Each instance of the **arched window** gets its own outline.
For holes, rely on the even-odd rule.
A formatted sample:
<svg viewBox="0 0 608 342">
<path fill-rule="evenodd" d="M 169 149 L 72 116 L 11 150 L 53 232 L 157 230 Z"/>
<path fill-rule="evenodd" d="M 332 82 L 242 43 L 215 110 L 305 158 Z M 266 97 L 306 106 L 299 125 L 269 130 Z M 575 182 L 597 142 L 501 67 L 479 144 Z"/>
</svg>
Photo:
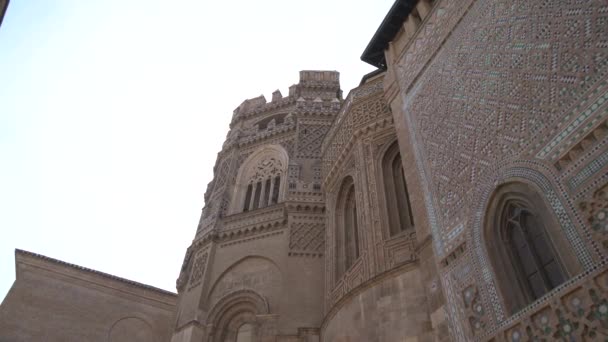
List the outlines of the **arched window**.
<svg viewBox="0 0 608 342">
<path fill-rule="evenodd" d="M 490 255 L 506 306 L 510 313 L 514 313 L 541 297 L 568 279 L 568 273 L 563 261 L 568 257 L 567 252 L 563 252 L 556 246 L 565 246 L 560 232 L 554 228 L 560 226 L 554 221 L 543 200 L 530 186 L 522 183 L 510 183 L 498 189 L 489 207 L 486 234 L 486 238 Z"/>
<path fill-rule="evenodd" d="M 512 264 L 516 267 L 521 282 L 531 300 L 536 300 L 565 281 L 565 275 L 557 259 L 553 248 L 541 221 L 535 216 L 534 209 L 528 208 L 525 203 L 514 200 L 507 202 L 502 211 L 502 238 L 509 251 Z"/>
<path fill-rule="evenodd" d="M 389 234 L 393 236 L 414 226 L 409 196 L 403 170 L 402 162 L 397 142 L 394 142 L 387 150 L 382 160 L 382 173 L 384 184 L 384 190 L 386 207 L 388 214 Z"/>
<path fill-rule="evenodd" d="M 285 170 L 288 162 L 287 154 L 281 146 L 269 145 L 257 151 L 249 157 L 246 160 L 241 167 L 237 176 L 237 181 L 234 192 L 231 213 L 236 213 L 250 211 L 279 203 L 282 199 L 281 195 L 283 191 L 283 187 Z"/>
<path fill-rule="evenodd" d="M 336 210 L 336 256 L 336 278 L 340 278 L 344 272 L 350 268 L 359 257 L 359 233 L 357 215 L 357 208 L 354 181 L 352 177 L 348 176 L 343 182 L 342 186 L 339 192 Z"/>
<path fill-rule="evenodd" d="M 346 250 L 346 264 L 345 269 L 349 268 L 359 256 L 358 226 L 357 217 L 357 210 L 354 185 L 349 188 L 345 202 L 344 209 L 344 221 Z"/>
<path fill-rule="evenodd" d="M 254 327 L 251 323 L 247 323 L 240 326 L 237 332 L 236 338 L 236 342 L 252 342 L 253 340 L 253 333 Z"/>
</svg>

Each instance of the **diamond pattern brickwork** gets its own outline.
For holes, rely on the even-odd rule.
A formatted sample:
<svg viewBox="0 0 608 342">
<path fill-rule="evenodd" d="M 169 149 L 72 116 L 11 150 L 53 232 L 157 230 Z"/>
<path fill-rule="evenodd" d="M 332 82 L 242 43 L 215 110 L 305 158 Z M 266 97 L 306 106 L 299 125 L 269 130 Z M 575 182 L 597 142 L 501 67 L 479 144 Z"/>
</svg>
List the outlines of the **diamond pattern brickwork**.
<svg viewBox="0 0 608 342">
<path fill-rule="evenodd" d="M 451 321 L 451 333 L 456 340 L 467 340 L 477 336 L 485 336 L 505 325 L 505 315 L 486 255 L 481 234 L 481 220 L 484 214 L 484 201 L 500 183 L 510 177 L 524 179 L 542 190 L 584 270 L 588 271 L 594 268 L 601 253 L 591 228 L 598 216 L 581 217 L 573 199 L 595 189 L 589 184 L 602 185 L 596 181 L 606 169 L 600 150 L 604 121 L 608 113 L 607 88 L 608 62 L 608 6 L 604 1 L 522 1 L 490 0 L 464 1 L 443 0 L 438 2 L 396 65 L 395 70 L 404 105 L 402 115 L 415 145 L 417 167 L 424 187 L 436 254 L 440 259 L 450 255 L 453 248 L 465 240 L 472 253 L 470 278 L 464 283 L 474 289 L 475 297 L 483 309 L 481 317 L 463 302 L 465 287 L 457 286 L 448 268 L 443 275 L 448 311 L 468 321 L 466 326 L 460 326 L 460 319 Z"/>
<path fill-rule="evenodd" d="M 302 124 L 299 130 L 298 143 L 298 158 L 320 158 L 321 148 L 323 139 L 328 131 L 330 127 L 329 125 L 320 125 Z"/>
<path fill-rule="evenodd" d="M 290 238 L 289 249 L 297 251 L 307 251 L 319 253 L 323 253 L 325 246 L 324 242 L 325 238 L 325 226 L 323 222 L 295 222 L 290 225 Z"/>
</svg>

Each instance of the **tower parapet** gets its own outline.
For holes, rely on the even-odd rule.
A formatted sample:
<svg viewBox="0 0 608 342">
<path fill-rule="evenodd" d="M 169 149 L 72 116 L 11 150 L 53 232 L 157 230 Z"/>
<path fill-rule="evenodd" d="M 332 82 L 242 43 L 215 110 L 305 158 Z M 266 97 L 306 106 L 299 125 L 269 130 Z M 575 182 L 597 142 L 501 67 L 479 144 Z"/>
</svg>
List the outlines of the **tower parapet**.
<svg viewBox="0 0 608 342">
<path fill-rule="evenodd" d="M 284 98 L 278 90 L 273 93 L 272 101 L 269 103 L 263 95 L 253 98 L 244 100 L 233 112 L 232 120 L 230 125 L 231 129 L 236 126 L 238 122 L 251 119 L 253 117 L 264 116 L 274 111 L 287 110 L 297 102 L 301 108 L 303 103 L 307 103 L 310 101 L 337 103 L 342 102 L 342 92 L 340 88 L 339 77 L 339 72 L 333 71 L 300 71 L 300 82 L 289 87 L 289 95 Z"/>
</svg>

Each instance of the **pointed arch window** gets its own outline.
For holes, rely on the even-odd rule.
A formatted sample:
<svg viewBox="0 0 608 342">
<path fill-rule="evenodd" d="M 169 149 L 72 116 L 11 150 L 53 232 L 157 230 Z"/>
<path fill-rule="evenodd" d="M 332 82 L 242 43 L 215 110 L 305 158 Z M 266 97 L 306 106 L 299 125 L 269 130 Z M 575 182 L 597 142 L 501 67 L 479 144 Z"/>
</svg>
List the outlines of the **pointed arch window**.
<svg viewBox="0 0 608 342">
<path fill-rule="evenodd" d="M 359 257 L 360 253 L 359 234 L 358 219 L 355 187 L 353 177 L 347 176 L 344 181 L 339 192 L 336 210 L 336 249 L 336 279 L 340 278 L 346 270 L 352 266 Z"/>
<path fill-rule="evenodd" d="M 384 185 L 385 202 L 388 215 L 389 235 L 393 236 L 414 227 L 414 223 L 406 181 L 404 175 L 401 157 L 399 151 L 398 143 L 394 142 L 387 150 L 382 159 L 382 173 Z"/>
<path fill-rule="evenodd" d="M 354 185 L 349 187 L 345 202 L 344 209 L 345 246 L 345 254 L 346 252 L 345 261 L 345 269 L 350 268 L 354 262 L 359 256 L 359 247 L 358 234 L 359 232 L 357 218 L 357 210 Z"/>
<path fill-rule="evenodd" d="M 511 183 L 501 187 L 496 193 L 488 209 L 486 233 L 487 247 L 502 294 L 507 309 L 510 313 L 514 313 L 553 290 L 568 279 L 573 260 L 557 224 L 538 193 L 526 184 L 516 183 Z"/>
<path fill-rule="evenodd" d="M 526 207 L 525 203 L 514 200 L 507 202 L 503 209 L 502 225 L 503 241 L 507 246 L 511 262 L 517 270 L 520 282 L 530 300 L 536 300 L 565 281 L 565 275 L 559 263 L 554 249 L 541 222 L 531 208 Z"/>
</svg>

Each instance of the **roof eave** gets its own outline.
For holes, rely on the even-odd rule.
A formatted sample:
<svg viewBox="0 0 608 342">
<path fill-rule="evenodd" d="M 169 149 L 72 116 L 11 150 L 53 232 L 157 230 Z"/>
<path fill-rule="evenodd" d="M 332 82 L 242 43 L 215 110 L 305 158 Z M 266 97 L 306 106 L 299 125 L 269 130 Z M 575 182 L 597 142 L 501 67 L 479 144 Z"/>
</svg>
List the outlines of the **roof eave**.
<svg viewBox="0 0 608 342">
<path fill-rule="evenodd" d="M 384 53 L 384 51 L 387 47 L 389 42 L 395 37 L 402 25 L 416 5 L 419 0 L 396 0 L 385 17 L 361 56 L 361 60 L 374 66 L 381 69 L 386 69 L 386 63 Z"/>
<path fill-rule="evenodd" d="M 4 2 L 4 6 L 1 8 L 0 9 L 0 27 L 2 24 L 3 19 L 8 7 L 10 1 L 8 0 L 7 0 Z"/>
</svg>

